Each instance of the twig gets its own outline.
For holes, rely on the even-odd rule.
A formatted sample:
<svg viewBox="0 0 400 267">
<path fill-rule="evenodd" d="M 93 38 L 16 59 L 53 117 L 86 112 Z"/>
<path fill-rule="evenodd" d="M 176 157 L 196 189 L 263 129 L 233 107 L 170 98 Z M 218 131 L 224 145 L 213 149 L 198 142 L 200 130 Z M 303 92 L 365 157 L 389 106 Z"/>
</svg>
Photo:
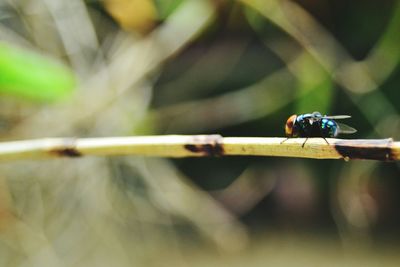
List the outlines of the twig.
<svg viewBox="0 0 400 267">
<path fill-rule="evenodd" d="M 371 139 L 359 140 L 327 139 L 329 145 L 321 138 L 309 138 L 303 148 L 304 138 L 294 138 L 287 140 L 283 138 L 233 137 L 223 137 L 219 135 L 166 135 L 160 136 L 109 137 L 103 138 L 52 138 L 6 142 L 0 143 L 0 160 L 35 159 L 57 157 L 78 157 L 88 155 L 104 156 L 121 155 L 131 155 L 161 157 L 188 157 L 231 156 L 235 155 L 250 156 L 268 156 L 325 159 L 365 159 L 385 161 L 400 160 L 400 142 L 395 142 L 391 139 Z"/>
</svg>

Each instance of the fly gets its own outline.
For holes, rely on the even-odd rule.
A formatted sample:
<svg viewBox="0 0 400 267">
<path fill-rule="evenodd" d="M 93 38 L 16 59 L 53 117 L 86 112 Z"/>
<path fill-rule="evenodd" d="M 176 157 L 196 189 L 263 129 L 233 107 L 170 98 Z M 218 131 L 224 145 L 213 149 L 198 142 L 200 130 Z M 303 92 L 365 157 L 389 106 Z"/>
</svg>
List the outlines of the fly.
<svg viewBox="0 0 400 267">
<path fill-rule="evenodd" d="M 285 127 L 285 132 L 287 139 L 281 142 L 282 143 L 286 141 L 290 138 L 305 137 L 306 139 L 302 146 L 303 148 L 309 137 L 320 137 L 324 139 L 327 144 L 329 144 L 326 138 L 334 138 L 341 134 L 351 134 L 356 132 L 357 130 L 347 125 L 340 123 L 336 122 L 335 120 L 352 118 L 347 115 L 342 115 L 330 116 L 322 115 L 318 112 L 290 116 L 287 121 Z"/>
</svg>

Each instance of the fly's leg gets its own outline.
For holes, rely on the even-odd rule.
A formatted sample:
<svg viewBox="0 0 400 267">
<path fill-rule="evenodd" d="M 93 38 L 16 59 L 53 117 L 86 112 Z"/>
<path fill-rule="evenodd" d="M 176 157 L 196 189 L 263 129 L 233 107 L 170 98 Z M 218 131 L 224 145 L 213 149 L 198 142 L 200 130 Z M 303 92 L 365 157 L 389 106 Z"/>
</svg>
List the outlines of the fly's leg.
<svg viewBox="0 0 400 267">
<path fill-rule="evenodd" d="M 287 137 L 286 139 L 279 143 L 282 144 L 288 140 L 291 139 Z"/>
<path fill-rule="evenodd" d="M 320 135 L 329 146 L 330 144 L 329 143 L 323 135 L 322 130 L 322 129 L 323 128 L 319 127 L 320 131 Z"/>
<path fill-rule="evenodd" d="M 302 147 L 303 149 L 308 139 L 308 137 L 306 137 L 306 138 L 303 144 L 302 143 Z"/>
</svg>

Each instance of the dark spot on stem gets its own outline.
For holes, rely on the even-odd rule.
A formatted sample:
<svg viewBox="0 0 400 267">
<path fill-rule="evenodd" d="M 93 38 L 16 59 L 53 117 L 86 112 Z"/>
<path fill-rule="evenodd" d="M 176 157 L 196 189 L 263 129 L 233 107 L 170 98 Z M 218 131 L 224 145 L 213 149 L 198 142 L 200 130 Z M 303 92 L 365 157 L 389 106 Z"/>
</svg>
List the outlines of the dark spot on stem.
<svg viewBox="0 0 400 267">
<path fill-rule="evenodd" d="M 74 157 L 79 157 L 83 155 L 77 150 L 73 148 L 61 148 L 59 149 L 54 149 L 50 151 L 50 153 L 55 154 L 59 156 Z"/>
<path fill-rule="evenodd" d="M 186 144 L 184 146 L 185 149 L 191 152 L 201 154 L 205 156 L 221 156 L 224 154 L 224 150 L 222 141 L 222 137 L 219 135 L 205 135 L 203 136 L 196 136 L 192 138 L 194 139 L 190 141 Z"/>
<path fill-rule="evenodd" d="M 223 147 L 218 144 L 203 144 L 199 145 L 187 144 L 183 147 L 188 150 L 194 153 L 201 153 L 207 156 L 219 156 L 223 155 Z"/>
<path fill-rule="evenodd" d="M 393 139 L 382 139 L 378 140 L 345 140 L 339 141 L 334 144 L 336 150 L 343 158 L 352 159 L 363 159 L 385 161 L 391 161 L 395 160 L 395 158 L 391 146 Z"/>
<path fill-rule="evenodd" d="M 75 141 L 73 140 L 66 140 L 63 144 L 58 147 L 50 149 L 49 152 L 51 154 L 62 157 L 78 157 L 82 156 L 82 154 L 76 147 Z"/>
</svg>

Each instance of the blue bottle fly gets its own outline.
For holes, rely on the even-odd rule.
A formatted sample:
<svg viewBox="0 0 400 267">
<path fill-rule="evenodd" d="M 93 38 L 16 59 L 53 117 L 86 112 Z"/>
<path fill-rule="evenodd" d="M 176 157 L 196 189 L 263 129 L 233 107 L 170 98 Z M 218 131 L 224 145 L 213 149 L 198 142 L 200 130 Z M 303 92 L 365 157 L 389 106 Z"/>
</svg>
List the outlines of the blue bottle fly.
<svg viewBox="0 0 400 267">
<path fill-rule="evenodd" d="M 336 137 L 340 134 L 351 134 L 356 132 L 356 129 L 344 124 L 336 122 L 335 120 L 344 119 L 350 118 L 351 116 L 346 115 L 328 116 L 324 116 L 317 112 L 310 113 L 290 116 L 287 121 L 285 127 L 285 133 L 288 138 L 299 137 L 303 137 L 307 138 L 301 147 L 303 147 L 309 137 L 321 137 L 329 144 L 325 138 L 332 138 Z M 283 144 L 287 139 L 282 142 Z"/>
</svg>

